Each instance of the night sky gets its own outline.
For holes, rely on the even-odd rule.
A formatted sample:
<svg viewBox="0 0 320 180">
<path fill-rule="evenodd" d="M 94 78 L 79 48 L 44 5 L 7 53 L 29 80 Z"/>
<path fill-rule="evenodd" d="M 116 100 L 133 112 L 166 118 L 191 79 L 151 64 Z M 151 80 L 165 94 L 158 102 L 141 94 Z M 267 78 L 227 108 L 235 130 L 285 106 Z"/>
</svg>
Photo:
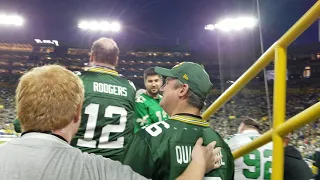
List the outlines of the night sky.
<svg viewBox="0 0 320 180">
<path fill-rule="evenodd" d="M 87 45 L 100 36 L 109 36 L 114 38 L 120 46 L 125 46 L 131 48 L 143 46 L 171 46 L 176 44 L 178 37 L 180 44 L 186 44 L 193 49 L 198 50 L 207 50 L 215 47 L 215 33 L 203 30 L 206 24 L 217 22 L 221 18 L 230 15 L 244 14 L 251 15 L 256 15 L 256 9 L 255 0 L 0 0 L 0 12 L 19 14 L 26 19 L 25 26 L 18 28 L 0 28 L 0 42 L 29 42 L 36 38 L 43 39 L 54 39 L 70 44 Z M 265 44 L 266 49 L 275 41 L 317 1 L 315 0 L 260 0 L 261 12 L 261 19 Z M 96 32 L 84 32 L 77 28 L 78 21 L 84 19 L 103 19 L 118 20 L 123 26 L 123 30 L 117 34 L 100 34 Z M 317 42 L 317 24 L 315 24 L 295 43 L 300 44 L 313 42 Z M 250 33 L 249 37 L 244 37 L 246 33 L 227 35 L 228 40 L 235 39 L 231 43 L 236 44 L 239 37 L 258 39 L 257 28 Z"/>
</svg>

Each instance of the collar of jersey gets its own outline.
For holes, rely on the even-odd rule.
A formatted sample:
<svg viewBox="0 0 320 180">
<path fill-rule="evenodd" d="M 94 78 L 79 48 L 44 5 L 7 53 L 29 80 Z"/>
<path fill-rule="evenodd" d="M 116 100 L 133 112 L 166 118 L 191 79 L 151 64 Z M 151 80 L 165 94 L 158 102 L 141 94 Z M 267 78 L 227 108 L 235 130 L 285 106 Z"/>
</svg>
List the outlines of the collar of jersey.
<svg viewBox="0 0 320 180">
<path fill-rule="evenodd" d="M 259 134 L 260 133 L 255 130 L 245 130 L 240 134 L 253 133 Z"/>
<path fill-rule="evenodd" d="M 141 94 L 145 97 L 151 98 L 149 99 L 161 100 L 162 96 L 159 94 L 158 94 L 157 98 L 153 98 L 153 97 L 145 93 L 143 93 Z"/>
<path fill-rule="evenodd" d="M 171 117 L 170 116 L 170 120 L 175 120 L 190 124 L 196 125 L 200 126 L 209 127 L 209 123 L 202 119 L 195 117 L 183 115 L 175 115 Z"/>
<path fill-rule="evenodd" d="M 87 70 L 91 72 L 105 73 L 117 76 L 119 76 L 118 72 L 114 70 L 108 68 L 102 67 L 92 67 Z"/>
<path fill-rule="evenodd" d="M 32 138 L 43 139 L 59 142 L 65 144 L 70 144 L 63 138 L 62 140 L 60 137 L 52 135 L 52 134 L 41 133 L 37 132 L 30 132 L 26 134 L 25 133 L 22 137 L 21 135 L 21 138 Z"/>
</svg>

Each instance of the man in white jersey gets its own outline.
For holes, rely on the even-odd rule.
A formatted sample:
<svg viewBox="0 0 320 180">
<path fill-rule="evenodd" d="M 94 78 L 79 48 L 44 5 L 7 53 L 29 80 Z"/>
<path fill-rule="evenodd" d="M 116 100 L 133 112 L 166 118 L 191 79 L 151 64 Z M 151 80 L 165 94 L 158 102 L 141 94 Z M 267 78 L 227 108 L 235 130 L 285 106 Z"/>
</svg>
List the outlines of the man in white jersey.
<svg viewBox="0 0 320 180">
<path fill-rule="evenodd" d="M 269 143 L 235 160 L 235 180 L 265 180 L 271 178 L 271 172 L 272 152 L 273 148 L 272 143 Z M 238 134 L 231 136 L 225 140 L 229 146 L 232 152 L 233 151 L 249 143 L 261 135 L 259 132 L 259 123 L 255 120 L 251 118 L 247 118 L 247 119 L 243 121 L 240 125 L 238 129 Z"/>
<path fill-rule="evenodd" d="M 147 179 L 137 173 L 133 172 L 131 168 L 120 163 L 94 154 L 83 153 L 78 149 L 70 146 L 71 140 L 78 130 L 81 118 L 81 109 L 84 99 L 84 88 L 83 83 L 79 77 L 70 71 L 58 65 L 51 65 L 35 68 L 22 76 L 16 90 L 16 99 L 18 118 L 21 123 L 22 131 L 22 137 L 14 139 L 6 143 L 0 145 L 0 160 L 3 165 L 0 169 L 0 180 L 7 180 L 83 180 L 144 180 Z M 187 169 L 178 179 L 203 179 L 205 172 L 211 169 L 218 167 L 215 163 L 221 160 L 221 156 L 217 158 L 218 149 L 213 150 L 213 144 L 206 147 L 201 146 L 203 140 L 199 139 L 196 144 L 191 156 L 192 160 Z"/>
</svg>

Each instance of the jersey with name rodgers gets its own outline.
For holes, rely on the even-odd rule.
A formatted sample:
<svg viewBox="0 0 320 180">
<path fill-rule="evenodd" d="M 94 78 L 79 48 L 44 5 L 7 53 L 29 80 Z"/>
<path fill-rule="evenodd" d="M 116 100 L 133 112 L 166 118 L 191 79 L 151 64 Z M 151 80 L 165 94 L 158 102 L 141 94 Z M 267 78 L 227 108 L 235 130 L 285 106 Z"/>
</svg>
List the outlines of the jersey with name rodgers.
<svg viewBox="0 0 320 180">
<path fill-rule="evenodd" d="M 77 147 L 85 152 L 98 154 L 112 159 L 121 161 L 124 149 L 133 132 L 133 119 L 134 107 L 135 89 L 133 83 L 121 77 L 119 77 L 115 71 L 105 72 L 92 72 L 88 71 L 81 73 L 80 77 L 84 83 L 85 91 L 85 100 L 83 104 L 81 124 L 78 132 L 72 142 L 72 145 Z"/>
</svg>

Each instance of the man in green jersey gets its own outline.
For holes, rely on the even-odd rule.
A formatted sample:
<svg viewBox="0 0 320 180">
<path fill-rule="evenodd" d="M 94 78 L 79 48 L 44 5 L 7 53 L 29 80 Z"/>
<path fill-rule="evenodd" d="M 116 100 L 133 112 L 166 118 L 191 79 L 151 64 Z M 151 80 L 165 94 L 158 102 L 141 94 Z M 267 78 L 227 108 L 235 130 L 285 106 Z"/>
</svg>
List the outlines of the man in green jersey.
<svg viewBox="0 0 320 180">
<path fill-rule="evenodd" d="M 119 50 L 116 43 L 111 39 L 105 38 L 101 38 L 93 43 L 89 62 L 90 66 L 86 71 L 78 73 L 83 82 L 85 89 L 85 98 L 82 109 L 81 120 L 81 124 L 79 130 L 70 144 L 77 147 L 84 152 L 93 153 L 115 160 L 122 161 L 124 150 L 130 139 L 133 134 L 133 120 L 134 110 L 135 88 L 132 82 L 119 76 L 119 74 L 115 70 L 116 65 L 117 67 Z"/>
<path fill-rule="evenodd" d="M 219 163 L 221 167 L 213 171 L 207 172 L 205 179 L 226 180 L 231 180 L 234 176 L 234 160 L 230 149 L 217 132 L 210 128 L 209 123 L 202 119 L 200 115 L 200 111 L 203 107 L 205 98 L 212 88 L 209 77 L 203 67 L 198 64 L 189 62 L 185 62 L 177 65 L 170 70 L 162 68 L 156 67 L 155 70 L 159 75 L 167 76 L 166 83 L 162 86 L 163 98 L 160 103 L 161 107 L 167 112 L 170 117 L 167 121 L 162 121 L 153 124 L 141 130 L 135 134 L 126 151 L 123 163 L 132 167 L 134 171 L 139 173 L 144 176 L 155 180 L 159 179 L 174 179 L 186 168 L 191 159 L 190 154 L 192 150 L 194 142 L 201 136 L 204 140 L 204 144 L 208 144 L 212 141 L 216 141 L 216 146 L 221 148 L 220 154 L 224 157 Z"/>
<path fill-rule="evenodd" d="M 141 129 L 151 124 L 168 119 L 168 115 L 167 114 L 158 103 L 161 101 L 162 97 L 159 93 L 161 87 L 163 83 L 162 81 L 162 77 L 155 72 L 154 67 L 152 67 L 147 69 L 144 72 L 144 82 L 146 90 L 146 92 L 141 94 L 141 95 L 136 98 L 135 111 L 135 115 L 136 115 L 134 123 L 134 131 L 135 133 Z"/>
</svg>

